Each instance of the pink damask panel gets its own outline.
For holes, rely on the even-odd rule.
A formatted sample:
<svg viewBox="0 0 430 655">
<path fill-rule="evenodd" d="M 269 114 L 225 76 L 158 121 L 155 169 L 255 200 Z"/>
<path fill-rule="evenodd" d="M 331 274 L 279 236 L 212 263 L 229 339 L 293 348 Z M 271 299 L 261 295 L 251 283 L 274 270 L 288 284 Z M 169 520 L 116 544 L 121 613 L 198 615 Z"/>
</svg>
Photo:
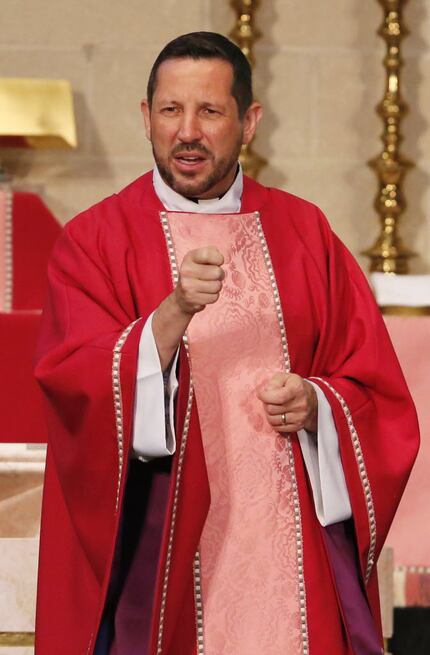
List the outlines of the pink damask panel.
<svg viewBox="0 0 430 655">
<path fill-rule="evenodd" d="M 188 332 L 190 360 L 211 491 L 211 506 L 201 542 L 201 566 L 205 654 L 233 653 L 237 655 L 278 655 L 282 652 L 297 655 L 303 651 L 300 623 L 296 527 L 294 516 L 291 472 L 287 444 L 267 423 L 255 391 L 277 371 L 285 370 L 280 331 L 271 285 L 255 214 L 229 215 L 202 215 L 170 213 L 168 217 L 179 266 L 187 251 L 201 246 L 216 245 L 224 255 L 225 282 L 219 300 L 194 317 Z"/>
</svg>

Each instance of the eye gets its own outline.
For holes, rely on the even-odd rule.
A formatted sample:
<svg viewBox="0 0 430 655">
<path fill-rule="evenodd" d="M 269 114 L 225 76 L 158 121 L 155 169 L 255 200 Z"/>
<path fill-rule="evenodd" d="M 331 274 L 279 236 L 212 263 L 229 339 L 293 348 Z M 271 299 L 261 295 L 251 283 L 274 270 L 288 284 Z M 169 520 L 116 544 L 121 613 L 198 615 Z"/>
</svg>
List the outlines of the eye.
<svg viewBox="0 0 430 655">
<path fill-rule="evenodd" d="M 204 108 L 203 109 L 203 113 L 207 115 L 215 115 L 220 113 L 216 110 L 210 107 L 206 107 Z"/>
<path fill-rule="evenodd" d="M 161 112 L 165 114 L 175 114 L 179 112 L 179 108 L 176 106 L 171 105 L 169 106 L 162 107 Z"/>
</svg>

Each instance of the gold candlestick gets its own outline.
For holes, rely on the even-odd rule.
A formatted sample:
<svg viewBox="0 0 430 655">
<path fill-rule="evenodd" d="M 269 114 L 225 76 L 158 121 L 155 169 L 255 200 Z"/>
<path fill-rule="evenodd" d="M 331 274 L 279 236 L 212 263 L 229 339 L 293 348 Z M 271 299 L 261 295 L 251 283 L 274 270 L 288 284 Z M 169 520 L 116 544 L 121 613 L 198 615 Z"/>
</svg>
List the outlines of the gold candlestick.
<svg viewBox="0 0 430 655">
<path fill-rule="evenodd" d="M 408 273 L 408 259 L 415 254 L 404 246 L 398 232 L 398 221 L 406 206 L 402 190 L 402 186 L 405 174 L 413 164 L 399 153 L 402 140 L 400 129 L 401 122 L 408 109 L 400 93 L 400 70 L 403 63 L 400 53 L 401 40 L 408 33 L 402 21 L 402 9 L 408 0 L 378 0 L 385 12 L 384 19 L 378 33 L 386 41 L 387 51 L 383 62 L 387 73 L 386 90 L 382 101 L 376 108 L 384 123 L 384 128 L 381 138 L 384 147 L 382 153 L 377 157 L 369 161 L 369 165 L 375 170 L 379 181 L 379 190 L 375 200 L 375 207 L 381 219 L 381 232 L 374 245 L 363 253 L 371 258 L 370 270 L 388 273 Z"/>
<path fill-rule="evenodd" d="M 254 13 L 260 4 L 260 0 L 231 0 L 230 4 L 237 13 L 237 17 L 234 28 L 229 35 L 237 44 L 240 48 L 253 68 L 255 61 L 253 53 L 253 47 L 256 40 L 261 36 L 261 32 L 255 27 L 254 20 Z M 253 150 L 252 142 L 247 145 L 242 146 L 240 157 L 240 161 L 245 174 L 257 180 L 257 178 L 261 169 L 266 165 L 267 161 Z"/>
</svg>

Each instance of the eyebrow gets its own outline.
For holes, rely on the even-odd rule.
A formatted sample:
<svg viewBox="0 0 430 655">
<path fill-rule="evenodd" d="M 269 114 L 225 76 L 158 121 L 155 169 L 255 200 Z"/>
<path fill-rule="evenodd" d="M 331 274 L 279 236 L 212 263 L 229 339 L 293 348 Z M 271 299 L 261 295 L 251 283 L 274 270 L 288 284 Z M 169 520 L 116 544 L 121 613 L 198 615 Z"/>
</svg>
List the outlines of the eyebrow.
<svg viewBox="0 0 430 655">
<path fill-rule="evenodd" d="M 157 98 L 157 104 L 164 105 L 182 105 L 182 103 L 178 100 L 171 99 L 167 98 Z M 200 103 L 199 104 L 200 107 L 213 107 L 219 109 L 224 109 L 225 105 L 221 103 L 214 102 L 207 100 Z"/>
<path fill-rule="evenodd" d="M 219 103 L 207 101 L 204 102 L 200 104 L 201 107 L 213 107 L 219 109 L 224 109 L 224 105 Z"/>
</svg>

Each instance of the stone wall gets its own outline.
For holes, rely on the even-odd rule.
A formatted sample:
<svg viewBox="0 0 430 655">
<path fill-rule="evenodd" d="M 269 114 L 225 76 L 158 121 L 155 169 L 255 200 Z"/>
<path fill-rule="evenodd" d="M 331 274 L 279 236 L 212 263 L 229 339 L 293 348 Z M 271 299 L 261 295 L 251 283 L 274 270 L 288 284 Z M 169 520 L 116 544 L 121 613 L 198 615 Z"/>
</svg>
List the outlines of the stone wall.
<svg viewBox="0 0 430 655">
<path fill-rule="evenodd" d="M 267 112 L 258 137 L 257 148 L 271 162 L 260 178 L 264 183 L 277 185 L 317 202 L 328 215 L 335 229 L 356 254 L 372 242 L 377 232 L 377 218 L 372 206 L 376 188 L 375 178 L 364 162 L 379 152 L 381 125 L 373 107 L 382 97 L 384 78 L 381 63 L 384 45 L 375 32 L 383 14 L 376 0 L 331 0 L 330 4 L 319 0 L 263 0 L 256 16 L 263 35 L 256 48 L 255 89 Z M 15 175 L 15 183 L 42 191 L 49 206 L 62 221 L 135 178 L 151 165 L 151 152 L 143 133 L 138 103 L 144 92 L 149 67 L 162 45 L 178 33 L 207 28 L 228 33 L 235 18 L 227 0 L 188 0 L 185 4 L 167 0 L 133 0 L 111 4 L 93 0 L 75 2 L 40 0 L 30 5 L 24 0 L 4 0 L 2 4 L 2 31 L 0 39 L 1 76 L 64 77 L 71 81 L 74 89 L 80 149 L 72 153 L 3 153 L 3 157 Z M 407 5 L 404 18 L 412 33 L 404 42 L 405 59 L 404 90 L 412 111 L 404 124 L 404 150 L 418 165 L 407 177 L 406 193 L 409 204 L 402 231 L 408 243 L 421 253 L 414 270 L 423 271 L 429 266 L 428 235 L 430 156 L 430 130 L 426 110 L 430 100 L 430 9 L 424 0 Z"/>
</svg>

